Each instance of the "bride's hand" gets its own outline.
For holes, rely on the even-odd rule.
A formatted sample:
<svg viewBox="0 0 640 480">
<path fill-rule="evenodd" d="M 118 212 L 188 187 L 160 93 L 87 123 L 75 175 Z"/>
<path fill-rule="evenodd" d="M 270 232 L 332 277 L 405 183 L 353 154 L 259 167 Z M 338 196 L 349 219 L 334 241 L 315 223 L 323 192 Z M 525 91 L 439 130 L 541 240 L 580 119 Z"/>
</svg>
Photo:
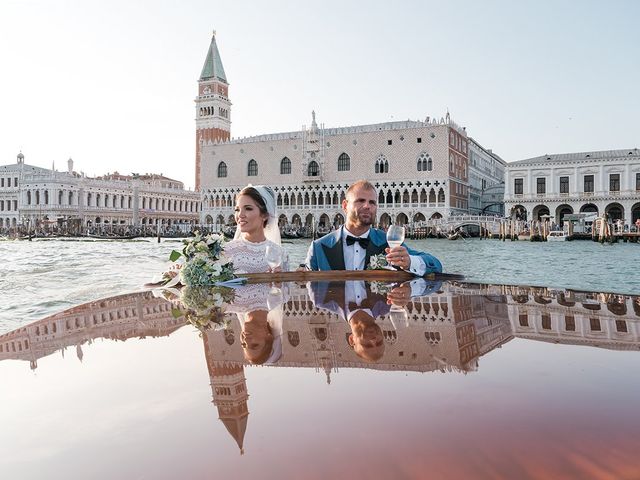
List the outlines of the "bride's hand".
<svg viewBox="0 0 640 480">
<path fill-rule="evenodd" d="M 280 266 L 276 266 L 278 267 L 270 268 L 269 271 L 271 273 L 278 273 L 282 272 L 282 267 Z"/>
</svg>

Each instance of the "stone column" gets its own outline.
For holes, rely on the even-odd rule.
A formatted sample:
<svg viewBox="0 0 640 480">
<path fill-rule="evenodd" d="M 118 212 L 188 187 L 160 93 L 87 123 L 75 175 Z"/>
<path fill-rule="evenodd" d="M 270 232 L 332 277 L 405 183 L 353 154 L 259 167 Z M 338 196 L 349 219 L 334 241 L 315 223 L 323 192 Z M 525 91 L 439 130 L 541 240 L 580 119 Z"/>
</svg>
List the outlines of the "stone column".
<svg viewBox="0 0 640 480">
<path fill-rule="evenodd" d="M 133 226 L 140 226 L 139 204 L 140 200 L 139 195 L 139 186 L 137 182 L 134 182 L 133 190 L 132 211 L 133 209 L 132 216 L 132 222 Z"/>
</svg>

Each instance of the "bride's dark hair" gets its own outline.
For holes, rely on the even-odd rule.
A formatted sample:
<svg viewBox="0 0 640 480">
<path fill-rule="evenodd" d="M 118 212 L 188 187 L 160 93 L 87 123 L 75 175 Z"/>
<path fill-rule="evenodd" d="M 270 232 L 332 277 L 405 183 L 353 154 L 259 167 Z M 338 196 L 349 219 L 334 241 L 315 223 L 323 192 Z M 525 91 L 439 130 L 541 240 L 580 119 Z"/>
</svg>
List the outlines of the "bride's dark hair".
<svg viewBox="0 0 640 480">
<path fill-rule="evenodd" d="M 268 210 L 265 201 L 260 193 L 253 187 L 247 186 L 240 191 L 236 196 L 236 205 L 240 196 L 244 195 L 248 196 L 255 201 L 259 208 L 261 214 L 268 215 Z M 263 221 L 263 227 L 267 227 L 266 226 L 268 222 L 268 218 Z"/>
</svg>

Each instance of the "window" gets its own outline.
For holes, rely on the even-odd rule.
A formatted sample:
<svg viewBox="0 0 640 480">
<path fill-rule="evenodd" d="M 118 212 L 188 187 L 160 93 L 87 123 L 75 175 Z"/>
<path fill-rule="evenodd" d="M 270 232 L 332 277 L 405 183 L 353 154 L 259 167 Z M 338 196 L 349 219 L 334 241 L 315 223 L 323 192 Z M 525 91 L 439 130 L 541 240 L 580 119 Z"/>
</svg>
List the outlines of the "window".
<svg viewBox="0 0 640 480">
<path fill-rule="evenodd" d="M 549 314 L 547 313 L 543 313 L 542 315 L 542 319 L 541 323 L 542 329 L 546 330 L 550 330 L 551 328 L 551 319 Z"/>
<path fill-rule="evenodd" d="M 417 137 L 417 143 L 422 143 L 422 139 L 421 137 Z"/>
<path fill-rule="evenodd" d="M 569 177 L 563 176 L 565 177 L 560 177 L 560 193 L 563 194 L 568 194 L 569 192 Z"/>
<path fill-rule="evenodd" d="M 225 162 L 220 162 L 218 166 L 217 172 L 217 176 L 220 178 L 228 177 L 227 176 L 227 167 Z"/>
<path fill-rule="evenodd" d="M 544 178 L 537 178 L 536 181 L 536 190 L 537 194 L 545 194 L 546 192 L 546 179 Z"/>
<path fill-rule="evenodd" d="M 338 171 L 349 171 L 350 169 L 350 156 L 345 153 L 343 153 L 339 156 L 338 161 Z"/>
<path fill-rule="evenodd" d="M 636 191 L 640 191 L 640 173 L 636 173 Z"/>
<path fill-rule="evenodd" d="M 594 192 L 594 175 L 585 175 L 584 178 L 584 187 L 583 191 L 586 193 L 590 193 Z"/>
<path fill-rule="evenodd" d="M 288 157 L 284 157 L 281 161 L 280 168 L 280 174 L 282 175 L 287 174 L 291 174 L 291 162 L 289 158 Z"/>
<path fill-rule="evenodd" d="M 599 318 L 592 318 L 594 317 L 590 318 L 590 330 L 593 331 L 601 331 L 601 326 Z"/>
<path fill-rule="evenodd" d="M 417 165 L 417 170 L 420 171 L 431 171 L 433 168 L 433 162 L 429 155 L 423 152 L 418 158 Z"/>
<path fill-rule="evenodd" d="M 627 325 L 626 321 L 622 320 L 616 320 L 616 331 L 620 333 L 627 333 L 628 331 Z"/>
<path fill-rule="evenodd" d="M 565 318 L 565 330 L 568 331 L 575 331 L 575 320 L 574 316 L 569 316 L 568 314 Z"/>
<path fill-rule="evenodd" d="M 620 191 L 620 174 L 610 174 L 609 179 L 609 190 L 612 191 Z"/>
<path fill-rule="evenodd" d="M 388 141 L 388 145 L 392 145 L 392 140 L 388 140 L 387 143 Z"/>
<path fill-rule="evenodd" d="M 315 161 L 311 161 L 308 166 L 308 176 L 313 177 L 315 177 L 319 175 L 319 167 L 317 162 Z"/>
<path fill-rule="evenodd" d="M 519 322 L 520 326 L 524 327 L 528 327 L 529 326 L 528 319 L 528 315 L 525 311 L 525 313 L 520 313 L 519 316 Z"/>
<path fill-rule="evenodd" d="M 387 160 L 385 156 L 384 155 L 380 155 L 377 159 L 375 165 L 375 173 L 388 173 L 389 169 L 389 165 Z"/>
<path fill-rule="evenodd" d="M 253 159 L 251 159 L 248 164 L 247 175 L 250 176 L 257 176 L 258 174 L 258 167 L 257 162 Z"/>
<path fill-rule="evenodd" d="M 514 194 L 518 195 L 522 195 L 523 193 L 523 178 L 517 178 L 515 179 L 514 180 Z"/>
</svg>

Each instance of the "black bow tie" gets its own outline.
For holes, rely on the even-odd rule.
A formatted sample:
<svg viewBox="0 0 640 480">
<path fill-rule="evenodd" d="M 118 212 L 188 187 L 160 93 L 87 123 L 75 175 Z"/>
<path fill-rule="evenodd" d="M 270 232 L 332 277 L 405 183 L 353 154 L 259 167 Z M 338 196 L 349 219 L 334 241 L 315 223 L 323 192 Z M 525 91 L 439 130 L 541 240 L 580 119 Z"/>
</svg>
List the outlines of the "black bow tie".
<svg viewBox="0 0 640 480">
<path fill-rule="evenodd" d="M 347 307 L 350 312 L 357 310 L 367 309 L 371 309 L 371 303 L 366 297 L 361 303 L 359 306 L 356 302 L 348 302 Z"/>
<path fill-rule="evenodd" d="M 348 246 L 352 245 L 356 242 L 358 242 L 362 248 L 366 249 L 369 243 L 369 238 L 363 238 L 347 235 L 346 241 Z"/>
</svg>

